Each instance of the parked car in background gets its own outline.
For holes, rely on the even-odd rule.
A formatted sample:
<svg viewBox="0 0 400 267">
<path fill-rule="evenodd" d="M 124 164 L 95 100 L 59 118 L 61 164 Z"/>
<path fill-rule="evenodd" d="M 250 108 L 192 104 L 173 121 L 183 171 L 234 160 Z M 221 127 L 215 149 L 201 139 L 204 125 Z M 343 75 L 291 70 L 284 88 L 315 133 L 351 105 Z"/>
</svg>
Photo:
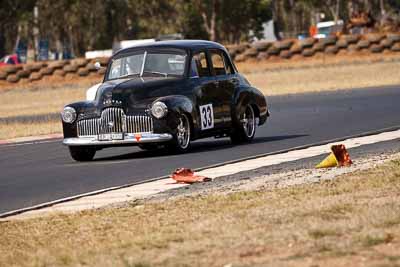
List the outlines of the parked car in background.
<svg viewBox="0 0 400 267">
<path fill-rule="evenodd" d="M 8 55 L 0 59 L 0 66 L 12 65 L 21 64 L 21 63 L 18 58 L 17 54 L 11 54 L 13 55 Z"/>
<path fill-rule="evenodd" d="M 237 70 L 225 48 L 218 43 L 206 41 L 179 40 L 149 43 L 120 50 L 110 60 L 102 83 L 89 90 L 88 95 L 89 100 L 70 104 L 65 107 L 62 113 L 64 139 L 63 143 L 69 147 L 72 158 L 78 161 L 88 161 L 93 159 L 97 150 L 114 146 L 137 145 L 143 149 L 152 149 L 156 147 L 163 146 L 172 151 L 185 152 L 189 150 L 191 141 L 208 137 L 230 137 L 233 143 L 249 142 L 254 138 L 257 126 L 265 123 L 269 114 L 266 99 L 262 93 L 251 85 Z"/>
<path fill-rule="evenodd" d="M 336 36 L 343 31 L 344 24 L 343 20 L 338 20 L 337 22 L 333 21 L 319 22 L 316 26 L 316 31 L 314 35 L 313 33 L 311 37 L 312 37 L 320 39 L 325 38 L 331 36 Z"/>
</svg>

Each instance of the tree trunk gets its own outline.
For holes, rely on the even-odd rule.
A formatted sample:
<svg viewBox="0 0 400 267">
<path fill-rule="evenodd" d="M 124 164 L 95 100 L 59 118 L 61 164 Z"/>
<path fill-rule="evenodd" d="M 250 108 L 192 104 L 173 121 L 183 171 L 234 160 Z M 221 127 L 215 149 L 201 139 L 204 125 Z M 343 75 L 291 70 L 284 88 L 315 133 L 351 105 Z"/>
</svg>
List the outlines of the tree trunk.
<svg viewBox="0 0 400 267">
<path fill-rule="evenodd" d="M 2 23 L 0 26 L 0 58 L 4 57 L 6 53 L 5 43 L 6 43 L 4 31 L 4 27 Z"/>
<path fill-rule="evenodd" d="M 204 8 L 200 2 L 200 5 L 198 5 L 203 7 L 201 13 L 203 19 L 204 25 L 205 28 L 209 36 L 209 39 L 213 41 L 217 41 L 217 25 L 216 20 L 217 16 L 218 2 L 220 0 L 212 0 L 210 8 L 210 10 L 209 11 L 207 7 Z M 210 13 L 210 16 L 207 14 Z"/>
<path fill-rule="evenodd" d="M 340 4 L 341 0 L 336 0 L 336 6 L 335 17 L 335 21 L 339 20 L 340 16 L 339 18 L 340 13 L 340 9 L 341 5 Z"/>
<path fill-rule="evenodd" d="M 212 41 L 217 41 L 217 36 L 216 21 L 217 5 L 217 1 L 219 0 L 213 0 L 212 3 L 211 17 L 210 26 L 210 37 Z"/>
<path fill-rule="evenodd" d="M 369 12 L 373 10 L 371 10 L 371 5 L 370 0 L 364 0 L 364 13 L 365 11 Z"/>
<path fill-rule="evenodd" d="M 380 0 L 380 8 L 382 17 L 384 17 L 386 14 L 385 5 L 384 0 Z"/>
</svg>

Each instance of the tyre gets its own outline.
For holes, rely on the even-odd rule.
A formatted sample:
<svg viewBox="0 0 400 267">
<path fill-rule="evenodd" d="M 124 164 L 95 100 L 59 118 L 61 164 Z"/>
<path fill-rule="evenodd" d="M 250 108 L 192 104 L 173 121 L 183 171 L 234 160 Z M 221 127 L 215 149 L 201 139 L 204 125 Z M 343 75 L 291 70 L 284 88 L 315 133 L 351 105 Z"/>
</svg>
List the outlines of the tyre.
<svg viewBox="0 0 400 267">
<path fill-rule="evenodd" d="M 20 79 L 17 75 L 13 74 L 9 75 L 8 75 L 6 79 L 8 81 L 6 82 L 14 83 L 18 82 Z"/>
<path fill-rule="evenodd" d="M 313 49 L 307 48 L 303 50 L 302 55 L 305 57 L 312 57 L 315 53 Z"/>
<path fill-rule="evenodd" d="M 289 51 L 293 54 L 291 55 L 296 54 L 301 54 L 303 50 L 303 47 L 302 46 L 298 44 L 294 44 Z"/>
<path fill-rule="evenodd" d="M 367 40 L 360 40 L 357 44 L 358 49 L 368 49 L 370 46 L 370 42 Z"/>
<path fill-rule="evenodd" d="M 372 44 L 376 44 L 380 42 L 381 40 L 385 38 L 385 35 L 381 34 L 373 33 L 371 33 L 366 35 L 366 39 Z"/>
<path fill-rule="evenodd" d="M 337 37 L 333 36 L 328 36 L 328 37 L 321 39 L 320 38 L 320 42 L 321 42 L 326 46 L 332 45 L 336 45 L 337 39 Z"/>
<path fill-rule="evenodd" d="M 176 134 L 174 134 L 173 139 L 167 146 L 168 150 L 170 150 L 178 153 L 182 153 L 186 152 L 190 149 L 191 127 L 190 121 L 187 115 L 185 114 L 180 114 L 179 117 L 179 125 L 178 123 Z"/>
<path fill-rule="evenodd" d="M 35 81 L 39 80 L 44 76 L 39 72 L 33 72 L 35 73 L 31 73 L 30 77 L 29 75 L 29 80 L 31 81 Z"/>
<path fill-rule="evenodd" d="M 286 59 L 290 59 L 292 57 L 292 53 L 288 50 L 284 50 L 280 52 L 280 57 Z"/>
<path fill-rule="evenodd" d="M 270 42 L 260 41 L 258 42 L 254 42 L 256 43 L 252 44 L 252 47 L 256 48 L 258 52 L 264 52 L 268 50 L 268 49 L 271 45 L 271 43 Z"/>
<path fill-rule="evenodd" d="M 81 162 L 90 161 L 94 158 L 96 151 L 95 149 L 91 147 L 75 146 L 70 146 L 69 149 L 71 157 L 75 160 Z"/>
<path fill-rule="evenodd" d="M 258 54 L 258 50 L 256 48 L 252 47 L 248 49 L 244 52 L 244 55 L 247 57 L 256 57 Z"/>
<path fill-rule="evenodd" d="M 232 133 L 230 137 L 232 142 L 232 143 L 237 144 L 247 142 L 251 142 L 253 139 L 255 135 L 256 129 L 256 119 L 254 110 L 252 106 L 251 105 L 247 105 L 245 109 L 239 117 L 239 124 L 237 124 L 234 128 Z"/>
<path fill-rule="evenodd" d="M 294 42 L 291 40 L 284 40 L 282 41 L 278 41 L 274 43 L 274 46 L 280 50 L 286 50 L 290 49 Z"/>
<path fill-rule="evenodd" d="M 279 55 L 279 54 L 281 50 L 282 49 L 277 48 L 277 47 L 273 45 L 267 50 L 269 56 L 270 55 Z"/>
<path fill-rule="evenodd" d="M 299 41 L 299 45 L 302 49 L 307 48 L 311 48 L 317 41 L 316 39 L 312 38 L 307 38 Z"/>
<path fill-rule="evenodd" d="M 325 49 L 325 53 L 328 54 L 332 54 L 330 55 L 334 54 L 337 54 L 339 50 L 338 47 L 334 46 L 327 46 Z"/>
</svg>

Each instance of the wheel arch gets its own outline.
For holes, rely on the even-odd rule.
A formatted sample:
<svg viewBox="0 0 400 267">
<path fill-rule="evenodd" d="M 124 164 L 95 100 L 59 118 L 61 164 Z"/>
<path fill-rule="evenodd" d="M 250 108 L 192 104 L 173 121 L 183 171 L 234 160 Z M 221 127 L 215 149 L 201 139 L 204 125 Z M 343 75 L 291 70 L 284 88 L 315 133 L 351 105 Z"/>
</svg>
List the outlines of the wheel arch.
<svg viewBox="0 0 400 267">
<path fill-rule="evenodd" d="M 258 117 L 260 116 L 260 108 L 257 103 L 258 103 L 256 99 L 257 98 L 257 94 L 252 90 L 254 88 L 250 87 L 245 87 L 240 89 L 235 97 L 232 109 L 232 118 L 234 123 L 238 123 L 239 121 L 239 115 L 247 105 L 251 105 L 255 113 L 255 116 Z"/>
<path fill-rule="evenodd" d="M 255 116 L 259 119 L 259 125 L 264 124 L 266 120 L 269 115 L 266 98 L 259 90 L 253 87 L 249 86 L 250 87 L 241 87 L 237 92 L 234 98 L 232 110 L 232 116 L 233 122 L 237 123 L 238 119 L 237 114 L 239 114 L 246 105 L 250 104 L 255 112 Z"/>
<path fill-rule="evenodd" d="M 160 101 L 164 102 L 167 106 L 168 108 L 168 112 L 176 115 L 172 115 L 175 119 L 176 117 L 177 114 L 185 114 L 188 118 L 190 123 L 191 130 L 190 135 L 191 133 L 191 139 L 195 140 L 196 132 L 195 127 L 197 118 L 195 113 L 195 109 L 191 99 L 186 96 L 182 95 L 171 95 L 169 96 L 161 97 L 155 100 L 154 102 Z"/>
</svg>

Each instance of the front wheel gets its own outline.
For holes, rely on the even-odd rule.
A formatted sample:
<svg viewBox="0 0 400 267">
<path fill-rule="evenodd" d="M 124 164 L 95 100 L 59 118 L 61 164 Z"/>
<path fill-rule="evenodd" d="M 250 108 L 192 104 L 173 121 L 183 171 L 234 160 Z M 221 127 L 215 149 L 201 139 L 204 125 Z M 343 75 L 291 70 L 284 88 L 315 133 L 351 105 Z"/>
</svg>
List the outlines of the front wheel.
<svg viewBox="0 0 400 267">
<path fill-rule="evenodd" d="M 94 160 L 93 159 L 97 150 L 91 147 L 79 146 L 70 146 L 69 149 L 71 157 L 75 160 L 78 161 L 82 162 Z"/>
<path fill-rule="evenodd" d="M 247 105 L 244 110 L 239 116 L 239 123 L 235 126 L 234 127 L 233 131 L 230 137 L 232 142 L 232 143 L 236 144 L 246 142 L 251 142 L 253 139 L 255 135 L 256 129 L 256 122 L 255 113 L 253 108 L 251 105 Z"/>
<path fill-rule="evenodd" d="M 190 148 L 191 128 L 190 120 L 189 120 L 188 116 L 184 114 L 180 114 L 179 117 L 179 122 L 177 127 L 176 134 L 174 134 L 173 140 L 168 144 L 167 148 L 176 152 L 181 153 L 187 152 Z"/>
</svg>

